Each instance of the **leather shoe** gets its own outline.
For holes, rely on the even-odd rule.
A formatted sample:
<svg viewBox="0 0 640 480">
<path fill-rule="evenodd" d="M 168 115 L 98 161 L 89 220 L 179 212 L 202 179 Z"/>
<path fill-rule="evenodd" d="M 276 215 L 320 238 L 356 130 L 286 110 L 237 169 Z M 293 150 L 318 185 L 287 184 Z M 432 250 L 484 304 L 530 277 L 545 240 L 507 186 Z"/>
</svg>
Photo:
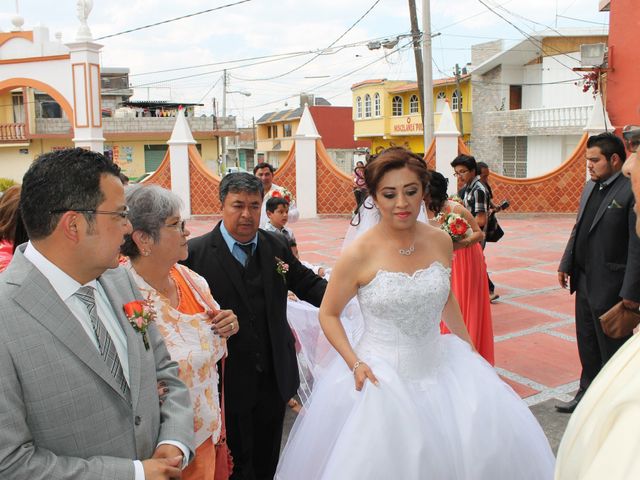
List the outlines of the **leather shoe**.
<svg viewBox="0 0 640 480">
<path fill-rule="evenodd" d="M 570 401 L 555 405 L 556 410 L 561 413 L 573 413 L 577 406 L 581 400 L 586 390 L 579 390 L 574 398 Z"/>
</svg>

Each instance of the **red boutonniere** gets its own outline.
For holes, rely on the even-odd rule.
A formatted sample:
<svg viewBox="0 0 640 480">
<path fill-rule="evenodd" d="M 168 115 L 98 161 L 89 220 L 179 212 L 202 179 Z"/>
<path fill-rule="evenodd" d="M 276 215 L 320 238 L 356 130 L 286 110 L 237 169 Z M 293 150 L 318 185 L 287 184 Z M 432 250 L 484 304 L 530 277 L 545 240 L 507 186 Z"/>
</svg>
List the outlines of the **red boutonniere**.
<svg viewBox="0 0 640 480">
<path fill-rule="evenodd" d="M 275 257 L 276 262 L 276 272 L 281 275 L 286 284 L 286 274 L 288 273 L 289 269 L 289 265 L 281 259 L 279 257 Z"/>
<path fill-rule="evenodd" d="M 142 334 L 143 342 L 146 350 L 150 349 L 147 332 L 149 324 L 154 320 L 155 315 L 149 304 L 145 301 L 136 300 L 122 305 L 126 316 L 133 328 L 138 332 Z"/>
</svg>

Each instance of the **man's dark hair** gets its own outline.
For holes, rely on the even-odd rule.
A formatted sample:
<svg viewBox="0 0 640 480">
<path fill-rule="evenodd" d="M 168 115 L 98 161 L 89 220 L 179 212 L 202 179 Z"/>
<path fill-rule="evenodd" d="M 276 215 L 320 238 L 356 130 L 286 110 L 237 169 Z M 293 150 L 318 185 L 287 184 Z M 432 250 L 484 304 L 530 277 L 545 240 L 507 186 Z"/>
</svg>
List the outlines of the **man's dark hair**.
<svg viewBox="0 0 640 480">
<path fill-rule="evenodd" d="M 119 178 L 120 168 L 108 158 L 99 153 L 80 148 L 72 148 L 46 153 L 38 157 L 24 175 L 20 201 L 20 207 L 24 224 L 30 239 L 37 240 L 49 236 L 55 229 L 64 211 L 75 210 L 95 210 L 104 200 L 104 195 L 100 188 L 100 181 L 103 174 L 112 175 Z M 90 226 L 94 223 L 94 214 L 83 213 Z M 62 211 L 59 213 L 49 213 L 53 211 Z"/>
<path fill-rule="evenodd" d="M 618 155 L 623 163 L 626 159 L 626 151 L 623 140 L 611 132 L 605 132 L 600 134 L 589 137 L 587 141 L 587 148 L 598 147 L 607 160 L 610 161 L 613 154 L 618 154 Z"/>
<path fill-rule="evenodd" d="M 457 166 L 463 166 L 470 170 L 474 171 L 475 175 L 479 174 L 478 173 L 478 166 L 474 157 L 469 155 L 461 154 L 456 157 L 451 163 L 451 167 L 455 168 Z"/>
<path fill-rule="evenodd" d="M 285 199 L 282 197 L 272 197 L 267 200 L 266 205 L 266 211 L 269 212 L 273 213 L 277 209 L 279 205 L 283 205 L 287 207 L 288 209 L 289 205 L 289 202 Z"/>
<path fill-rule="evenodd" d="M 477 173 L 480 173 L 484 168 L 489 169 L 489 167 L 487 163 L 483 162 L 476 162 L 476 164 L 478 171 Z"/>
<path fill-rule="evenodd" d="M 264 195 L 264 189 L 262 183 L 259 178 L 246 172 L 236 172 L 225 175 L 220 183 L 219 190 L 219 197 L 222 204 L 224 204 L 224 201 L 228 193 L 238 193 L 242 192 L 253 193 L 259 193 L 262 198 Z"/>
<path fill-rule="evenodd" d="M 261 162 L 254 166 L 253 172 L 254 176 L 258 170 L 264 168 L 269 168 L 270 172 L 273 173 L 275 172 L 274 167 L 270 164 L 266 162 Z"/>
</svg>

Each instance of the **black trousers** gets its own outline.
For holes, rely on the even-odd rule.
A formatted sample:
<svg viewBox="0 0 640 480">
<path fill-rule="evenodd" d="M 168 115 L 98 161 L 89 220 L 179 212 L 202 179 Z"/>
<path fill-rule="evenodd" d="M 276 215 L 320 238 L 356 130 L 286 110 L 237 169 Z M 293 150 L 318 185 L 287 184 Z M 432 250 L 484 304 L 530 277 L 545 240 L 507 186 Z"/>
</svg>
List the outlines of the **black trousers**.
<svg viewBox="0 0 640 480">
<path fill-rule="evenodd" d="M 237 412 L 232 407 L 228 408 L 234 400 L 226 397 L 226 418 L 227 440 L 234 462 L 234 469 L 230 480 L 273 480 L 279 458 L 286 402 L 282 399 L 278 389 L 275 376 L 269 372 L 258 374 L 258 385 L 250 408 L 246 410 Z"/>
<path fill-rule="evenodd" d="M 577 280 L 575 303 L 575 313 L 577 344 L 582 370 L 580 381 L 580 390 L 586 390 L 604 365 L 631 336 L 620 339 L 616 339 L 606 336 L 602 329 L 599 318 L 606 310 L 594 309 L 590 303 L 586 275 L 582 273 L 576 272 Z"/>
</svg>

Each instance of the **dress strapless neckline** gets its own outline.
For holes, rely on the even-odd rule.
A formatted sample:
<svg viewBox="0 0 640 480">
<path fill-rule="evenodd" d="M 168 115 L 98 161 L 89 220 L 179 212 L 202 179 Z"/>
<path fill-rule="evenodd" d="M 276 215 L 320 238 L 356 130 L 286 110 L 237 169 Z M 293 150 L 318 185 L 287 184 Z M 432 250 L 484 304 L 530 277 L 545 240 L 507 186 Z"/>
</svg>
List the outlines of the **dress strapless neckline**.
<svg viewBox="0 0 640 480">
<path fill-rule="evenodd" d="M 419 275 L 427 272 L 436 267 L 449 273 L 452 272 L 450 268 L 446 267 L 439 261 L 435 260 L 425 268 L 421 268 L 416 270 L 412 273 L 402 272 L 404 271 L 394 271 L 383 269 L 378 269 L 376 273 L 372 279 L 367 283 L 359 287 L 359 290 L 363 290 L 375 284 L 376 280 L 383 275 L 396 275 L 410 279 L 415 279 Z"/>
</svg>

